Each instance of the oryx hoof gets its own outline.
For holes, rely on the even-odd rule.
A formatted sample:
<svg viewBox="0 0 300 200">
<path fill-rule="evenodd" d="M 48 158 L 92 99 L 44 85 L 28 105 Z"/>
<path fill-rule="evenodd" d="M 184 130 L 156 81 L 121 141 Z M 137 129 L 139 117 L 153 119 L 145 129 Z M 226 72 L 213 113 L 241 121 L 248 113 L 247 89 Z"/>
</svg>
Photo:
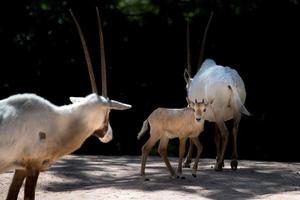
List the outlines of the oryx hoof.
<svg viewBox="0 0 300 200">
<path fill-rule="evenodd" d="M 195 179 L 197 177 L 196 174 L 192 173 L 192 175 Z"/>
<path fill-rule="evenodd" d="M 222 171 L 223 169 L 223 167 L 224 163 L 220 162 L 222 163 L 216 163 L 214 167 L 214 170 L 217 171 Z"/>
<path fill-rule="evenodd" d="M 150 181 L 150 179 L 144 176 L 142 176 L 141 179 L 143 181 Z"/>
<path fill-rule="evenodd" d="M 237 160 L 232 160 L 231 163 L 231 169 L 233 170 L 237 170 L 238 162 Z"/>
</svg>

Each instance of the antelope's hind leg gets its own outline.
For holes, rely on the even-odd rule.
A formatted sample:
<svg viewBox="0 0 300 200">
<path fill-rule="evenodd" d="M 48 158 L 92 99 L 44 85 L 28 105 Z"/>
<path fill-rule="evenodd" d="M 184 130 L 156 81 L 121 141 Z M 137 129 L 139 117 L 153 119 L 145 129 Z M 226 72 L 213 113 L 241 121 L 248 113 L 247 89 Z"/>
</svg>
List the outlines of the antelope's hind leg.
<svg viewBox="0 0 300 200">
<path fill-rule="evenodd" d="M 12 182 L 9 188 L 8 194 L 6 200 L 17 200 L 20 189 L 23 183 L 26 176 L 26 171 L 24 170 L 15 170 L 15 171 Z"/>
<path fill-rule="evenodd" d="M 240 120 L 240 117 L 234 120 L 233 130 L 232 128 L 233 138 L 233 149 L 231 165 L 231 169 L 233 170 L 237 170 L 238 163 L 237 158 L 238 158 L 237 147 L 237 142 L 238 128 Z"/>
<path fill-rule="evenodd" d="M 151 150 L 156 143 L 159 139 L 159 137 L 152 136 L 152 133 L 151 135 L 147 142 L 143 145 L 142 150 L 141 167 L 141 173 L 142 179 L 143 177 L 145 181 L 146 181 L 150 180 L 145 177 L 145 170 L 147 158 Z"/>
<path fill-rule="evenodd" d="M 227 147 L 229 134 L 228 130 L 223 120 L 219 120 L 216 122 L 221 134 L 220 133 L 221 144 L 219 148 L 220 150 L 221 148 L 220 154 L 217 158 L 217 161 L 214 168 L 216 172 L 217 171 L 222 171 L 224 164 L 224 160 L 225 152 Z"/>
</svg>

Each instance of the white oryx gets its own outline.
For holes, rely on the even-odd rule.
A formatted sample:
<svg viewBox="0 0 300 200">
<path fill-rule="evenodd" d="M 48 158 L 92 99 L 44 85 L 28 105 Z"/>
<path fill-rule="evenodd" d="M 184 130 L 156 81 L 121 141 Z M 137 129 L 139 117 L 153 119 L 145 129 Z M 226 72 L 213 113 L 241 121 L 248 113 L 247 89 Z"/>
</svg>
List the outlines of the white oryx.
<svg viewBox="0 0 300 200">
<path fill-rule="evenodd" d="M 99 96 L 97 90 L 90 58 L 87 49 L 84 37 L 76 20 L 71 12 L 78 29 L 85 54 L 93 90 L 93 93 L 85 97 L 78 98 L 70 97 L 72 104 L 61 106 L 56 106 L 45 99 L 34 94 L 20 94 L 9 97 L 0 101 L 0 173 L 4 172 L 11 169 L 15 169 L 15 173 L 7 196 L 7 200 L 16 200 L 20 189 L 25 179 L 24 200 L 34 200 L 36 183 L 40 172 L 46 170 L 57 160 L 63 156 L 72 152 L 79 148 L 86 139 L 93 134 L 97 136 L 102 142 L 109 142 L 112 138 L 112 130 L 109 121 L 109 113 L 111 109 L 122 110 L 130 108 L 130 105 L 111 100 L 104 96 Z M 103 38 L 100 44 L 102 44 L 101 51 L 103 51 Z M 107 78 L 102 77 L 103 84 Z M 106 88 L 102 92 L 106 96 Z M 99 12 L 98 14 L 98 20 L 100 25 Z M 102 70 L 106 67 L 102 64 Z"/>
<path fill-rule="evenodd" d="M 226 121 L 233 119 L 233 152 L 232 156 L 231 167 L 233 170 L 237 169 L 238 162 L 237 161 L 237 140 L 238 128 L 241 117 L 241 114 L 250 115 L 244 105 L 246 97 L 246 92 L 243 80 L 235 70 L 229 67 L 225 67 L 218 65 L 211 59 L 206 59 L 197 73 L 193 78 L 186 78 L 188 89 L 187 87 L 188 97 L 190 100 L 197 99 L 203 99 L 207 102 L 213 101 L 213 103 L 208 106 L 205 116 L 205 120 L 216 123 L 216 127 L 220 132 L 219 134 L 216 130 L 215 139 L 217 154 L 215 168 L 216 171 L 222 170 L 224 163 L 224 155 L 228 141 L 229 132 L 225 124 Z M 185 165 L 188 166 L 191 161 L 192 143 L 191 144 Z"/>
</svg>

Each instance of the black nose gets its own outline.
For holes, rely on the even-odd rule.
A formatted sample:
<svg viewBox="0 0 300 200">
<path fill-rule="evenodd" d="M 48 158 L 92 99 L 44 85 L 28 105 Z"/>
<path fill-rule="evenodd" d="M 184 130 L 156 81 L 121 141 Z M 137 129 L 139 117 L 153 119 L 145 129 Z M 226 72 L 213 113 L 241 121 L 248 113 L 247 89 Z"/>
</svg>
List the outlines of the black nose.
<svg viewBox="0 0 300 200">
<path fill-rule="evenodd" d="M 196 118 L 196 121 L 199 122 L 200 122 L 201 118 Z"/>
</svg>

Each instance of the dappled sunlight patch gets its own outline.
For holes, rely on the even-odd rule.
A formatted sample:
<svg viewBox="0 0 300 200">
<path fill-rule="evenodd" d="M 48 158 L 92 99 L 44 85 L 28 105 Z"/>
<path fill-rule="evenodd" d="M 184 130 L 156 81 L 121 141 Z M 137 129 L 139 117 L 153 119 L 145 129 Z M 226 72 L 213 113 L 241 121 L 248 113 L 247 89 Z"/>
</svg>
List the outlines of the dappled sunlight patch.
<svg viewBox="0 0 300 200">
<path fill-rule="evenodd" d="M 211 167 L 216 161 L 212 159 L 200 159 L 198 172 L 195 179 L 191 174 L 191 169 L 186 167 L 183 171 L 183 175 L 186 179 L 171 179 L 163 161 L 159 156 L 150 156 L 148 160 L 147 173 L 150 179 L 149 181 L 144 181 L 140 175 L 140 156 L 94 156 L 72 155 L 65 157 L 53 165 L 50 170 L 45 172 L 40 175 L 40 180 L 37 186 L 36 198 L 45 200 L 78 199 L 112 199 L 159 199 L 163 197 L 167 197 L 173 200 L 193 199 L 296 199 L 300 194 L 300 176 L 295 172 L 299 171 L 299 163 L 290 163 L 272 162 L 240 160 L 238 170 L 234 171 L 230 170 L 230 161 L 225 159 L 225 167 L 222 172 L 217 172 Z M 0 175 L 0 199 L 4 199 L 13 173 L 9 172 Z M 170 157 L 170 161 L 173 166 L 177 167 L 178 161 L 178 157 Z"/>
</svg>

